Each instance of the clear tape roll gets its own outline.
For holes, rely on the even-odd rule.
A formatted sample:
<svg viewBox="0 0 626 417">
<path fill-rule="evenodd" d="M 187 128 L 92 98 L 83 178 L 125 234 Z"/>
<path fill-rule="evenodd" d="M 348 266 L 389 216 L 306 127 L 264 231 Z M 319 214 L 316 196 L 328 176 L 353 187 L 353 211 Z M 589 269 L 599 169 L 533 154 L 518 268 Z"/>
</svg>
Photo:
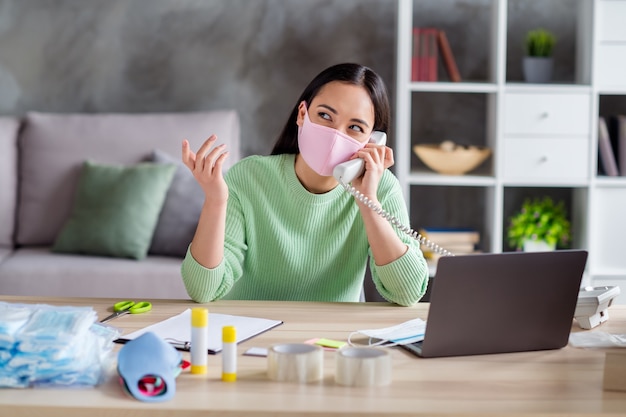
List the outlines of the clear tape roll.
<svg viewBox="0 0 626 417">
<path fill-rule="evenodd" d="M 336 361 L 335 380 L 337 384 L 347 386 L 382 386 L 390 384 L 392 379 L 391 355 L 385 350 L 376 348 L 350 347 L 337 350 Z"/>
<path fill-rule="evenodd" d="M 323 378 L 323 349 L 319 346 L 307 344 L 294 343 L 292 344 L 282 344 L 271 346 L 268 352 L 268 378 L 275 381 L 305 383 L 314 382 Z"/>
</svg>

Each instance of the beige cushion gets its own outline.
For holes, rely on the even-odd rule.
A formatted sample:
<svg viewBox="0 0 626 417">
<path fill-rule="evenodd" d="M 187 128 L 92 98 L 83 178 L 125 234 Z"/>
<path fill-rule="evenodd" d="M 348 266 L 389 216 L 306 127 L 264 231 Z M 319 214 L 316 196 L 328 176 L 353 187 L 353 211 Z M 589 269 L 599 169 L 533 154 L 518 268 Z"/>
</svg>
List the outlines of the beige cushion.
<svg viewBox="0 0 626 417">
<path fill-rule="evenodd" d="M 20 152 L 20 201 L 17 226 L 17 242 L 23 245 L 51 245 L 70 213 L 83 161 L 90 159 L 102 163 L 130 164 L 147 160 L 154 149 L 158 148 L 176 157 L 180 157 L 182 139 L 188 139 L 193 149 L 197 149 L 212 133 L 217 134 L 220 142 L 226 143 L 231 154 L 226 163 L 231 164 L 239 159 L 239 122 L 236 111 L 216 111 L 210 112 L 159 114 L 61 114 L 27 113 L 24 128 L 19 140 Z"/>
<path fill-rule="evenodd" d="M 119 299 L 131 298 L 136 300 L 158 298 L 189 299 L 180 275 L 180 258 L 150 256 L 139 262 L 134 259 L 52 253 L 48 247 L 19 249 L 13 252 L 0 263 L 0 294 L 5 295 L 87 297 L 113 297 Z"/>
<path fill-rule="evenodd" d="M 19 127 L 19 121 L 17 118 L 5 117 L 0 117 L 0 247 L 12 247 L 15 222 L 17 195 L 17 134 Z"/>
</svg>

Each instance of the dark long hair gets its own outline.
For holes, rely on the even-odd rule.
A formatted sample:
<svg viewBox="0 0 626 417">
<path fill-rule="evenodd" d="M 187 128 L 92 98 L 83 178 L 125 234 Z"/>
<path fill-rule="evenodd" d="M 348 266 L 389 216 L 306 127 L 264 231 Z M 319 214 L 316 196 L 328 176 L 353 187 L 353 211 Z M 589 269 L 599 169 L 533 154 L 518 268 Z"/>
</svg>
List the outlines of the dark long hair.
<svg viewBox="0 0 626 417">
<path fill-rule="evenodd" d="M 375 120 L 373 130 L 389 133 L 390 117 L 390 108 L 387 90 L 383 81 L 377 73 L 365 66 L 353 63 L 342 63 L 330 67 L 324 70 L 316 76 L 304 90 L 295 105 L 286 123 L 271 152 L 272 155 L 285 154 L 295 154 L 299 153 L 297 129 L 297 117 L 299 104 L 304 100 L 308 107 L 321 88 L 330 82 L 337 81 L 348 83 L 365 88 L 369 94 L 374 107 Z"/>
</svg>

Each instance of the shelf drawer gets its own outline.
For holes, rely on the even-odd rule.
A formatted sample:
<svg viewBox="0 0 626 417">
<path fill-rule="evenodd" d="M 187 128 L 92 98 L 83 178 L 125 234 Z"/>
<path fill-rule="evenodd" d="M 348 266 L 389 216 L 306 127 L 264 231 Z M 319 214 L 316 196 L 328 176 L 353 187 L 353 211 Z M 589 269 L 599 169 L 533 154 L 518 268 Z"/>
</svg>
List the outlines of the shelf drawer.
<svg viewBox="0 0 626 417">
<path fill-rule="evenodd" d="M 525 181 L 550 182 L 555 180 L 568 182 L 575 181 L 585 181 L 588 177 L 588 140 L 583 138 L 568 139 L 560 138 L 505 138 L 503 164 L 505 181 Z"/>
<path fill-rule="evenodd" d="M 598 35 L 600 41 L 622 41 L 626 42 L 626 26 L 624 23 L 624 16 L 626 16 L 626 0 L 612 0 L 610 1 L 604 0 L 599 2 L 599 31 Z"/>
<path fill-rule="evenodd" d="M 504 131 L 506 135 L 575 135 L 579 136 L 588 135 L 590 131 L 590 95 L 581 93 L 542 94 L 526 93 L 506 93 L 504 101 Z"/>
<path fill-rule="evenodd" d="M 626 86 L 626 42 L 619 44 L 604 44 L 598 45 L 597 51 L 597 63 L 595 69 L 597 83 L 600 88 L 615 87 L 621 87 Z"/>
</svg>

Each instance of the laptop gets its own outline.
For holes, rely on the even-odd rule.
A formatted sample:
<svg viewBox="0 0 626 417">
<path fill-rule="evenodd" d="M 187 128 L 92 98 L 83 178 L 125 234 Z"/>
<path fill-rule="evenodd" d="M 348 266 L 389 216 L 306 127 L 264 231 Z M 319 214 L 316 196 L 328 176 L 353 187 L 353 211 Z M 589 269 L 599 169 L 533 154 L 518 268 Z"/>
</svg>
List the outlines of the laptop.
<svg viewBox="0 0 626 417">
<path fill-rule="evenodd" d="M 414 354 L 424 358 L 473 355 L 555 349 L 563 348 L 568 342 L 582 278 L 588 254 L 586 250 L 559 250 L 548 252 L 513 252 L 440 257 L 433 281 L 429 312 L 423 341 L 401 346 Z"/>
</svg>

